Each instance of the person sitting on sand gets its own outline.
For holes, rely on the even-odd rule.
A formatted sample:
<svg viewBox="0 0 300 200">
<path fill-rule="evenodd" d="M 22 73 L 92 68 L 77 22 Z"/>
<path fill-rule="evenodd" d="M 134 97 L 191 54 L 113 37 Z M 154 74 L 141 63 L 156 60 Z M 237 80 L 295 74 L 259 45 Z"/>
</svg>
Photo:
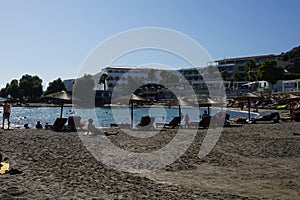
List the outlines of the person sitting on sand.
<svg viewBox="0 0 300 200">
<path fill-rule="evenodd" d="M 27 129 L 29 129 L 29 126 L 27 122 L 25 125 L 24 123 L 24 128 Z"/>
<path fill-rule="evenodd" d="M 36 128 L 37 129 L 42 129 L 43 127 L 40 122 L 41 121 L 37 121 Z"/>
<path fill-rule="evenodd" d="M 88 121 L 88 133 L 99 133 L 99 130 L 97 129 L 96 128 L 93 124 L 93 119 L 90 118 Z"/>
</svg>

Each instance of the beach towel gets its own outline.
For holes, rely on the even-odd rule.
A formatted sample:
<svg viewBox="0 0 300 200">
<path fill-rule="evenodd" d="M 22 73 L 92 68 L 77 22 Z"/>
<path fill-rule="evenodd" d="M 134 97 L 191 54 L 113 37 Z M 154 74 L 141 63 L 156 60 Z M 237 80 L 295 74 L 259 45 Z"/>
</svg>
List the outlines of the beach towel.
<svg viewBox="0 0 300 200">
<path fill-rule="evenodd" d="M 9 172 L 9 163 L 5 162 L 1 162 L 0 174 L 5 174 L 8 170 Z"/>
</svg>

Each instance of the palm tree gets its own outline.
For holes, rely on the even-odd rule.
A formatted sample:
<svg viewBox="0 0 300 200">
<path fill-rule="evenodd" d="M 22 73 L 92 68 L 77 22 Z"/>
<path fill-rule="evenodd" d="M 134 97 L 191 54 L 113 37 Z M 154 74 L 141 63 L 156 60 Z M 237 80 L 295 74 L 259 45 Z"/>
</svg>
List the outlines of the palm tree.
<svg viewBox="0 0 300 200">
<path fill-rule="evenodd" d="M 104 85 L 104 91 L 106 91 L 106 79 L 108 78 L 108 74 L 104 73 L 103 73 L 100 78 L 99 81 L 99 83 Z"/>
</svg>

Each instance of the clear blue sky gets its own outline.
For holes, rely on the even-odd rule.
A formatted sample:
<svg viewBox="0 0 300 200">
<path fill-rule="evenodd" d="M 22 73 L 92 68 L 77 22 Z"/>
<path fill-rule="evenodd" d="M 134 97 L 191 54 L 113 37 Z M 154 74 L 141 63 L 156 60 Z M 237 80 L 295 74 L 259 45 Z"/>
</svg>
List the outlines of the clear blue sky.
<svg viewBox="0 0 300 200">
<path fill-rule="evenodd" d="M 203 46 L 214 59 L 220 59 L 226 57 L 236 57 L 285 52 L 296 46 L 300 46 L 300 25 L 298 21 L 300 17 L 300 0 L 181 0 L 53 0 L 0 0 L 0 88 L 13 79 L 20 79 L 23 74 L 37 75 L 43 79 L 45 83 L 60 78 L 65 79 L 75 77 L 81 65 L 90 52 L 101 42 L 111 36 L 130 29 L 145 27 L 159 27 L 173 29 L 189 36 Z M 133 60 L 126 63 L 117 63 L 127 65 L 137 65 L 138 61 Z"/>
</svg>

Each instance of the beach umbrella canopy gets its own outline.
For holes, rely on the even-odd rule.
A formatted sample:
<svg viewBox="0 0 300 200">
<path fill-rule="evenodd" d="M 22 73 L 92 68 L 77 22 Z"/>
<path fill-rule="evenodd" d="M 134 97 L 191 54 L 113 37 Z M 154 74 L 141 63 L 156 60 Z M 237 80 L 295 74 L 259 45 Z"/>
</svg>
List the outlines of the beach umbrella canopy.
<svg viewBox="0 0 300 200">
<path fill-rule="evenodd" d="M 57 100 L 60 102 L 61 106 L 60 118 L 62 118 L 63 109 L 63 105 L 65 101 L 71 101 L 72 99 L 72 95 L 63 90 L 64 91 L 61 91 L 49 94 L 43 97 Z"/>
<path fill-rule="evenodd" d="M 224 102 L 220 102 L 213 100 L 210 98 L 206 98 L 204 99 L 200 99 L 198 102 L 199 107 L 207 107 L 208 109 L 208 115 L 210 115 L 210 107 L 213 106 L 222 106 L 226 103 Z"/>
<path fill-rule="evenodd" d="M 133 128 L 133 104 L 136 103 L 144 103 L 148 102 L 148 100 L 144 98 L 134 94 L 131 94 L 129 98 L 129 104 L 131 104 L 131 125 Z"/>
<path fill-rule="evenodd" d="M 131 124 L 133 127 L 133 106 L 134 108 L 133 104 L 136 103 L 144 103 L 149 102 L 148 100 L 135 94 L 129 94 L 131 95 L 127 95 L 114 99 L 116 100 L 113 100 L 115 103 L 120 102 L 126 103 L 127 104 L 128 102 L 131 107 Z"/>
<path fill-rule="evenodd" d="M 280 102 L 288 102 L 290 106 L 290 114 L 292 114 L 292 101 L 299 100 L 300 100 L 300 96 L 297 96 L 292 94 L 288 94 L 285 98 L 281 99 Z"/>
<path fill-rule="evenodd" d="M 240 96 L 235 98 L 235 99 L 240 100 L 247 100 L 248 106 L 248 118 L 250 122 L 250 100 L 256 100 L 260 99 L 260 97 L 252 93 L 247 93 L 245 94 Z"/>
<path fill-rule="evenodd" d="M 181 115 L 181 107 L 183 106 L 187 107 L 190 106 L 194 107 L 198 106 L 194 103 L 188 100 L 184 97 L 179 97 L 175 99 L 170 101 L 164 105 L 167 106 L 178 106 L 179 110 L 179 118 Z"/>
</svg>

